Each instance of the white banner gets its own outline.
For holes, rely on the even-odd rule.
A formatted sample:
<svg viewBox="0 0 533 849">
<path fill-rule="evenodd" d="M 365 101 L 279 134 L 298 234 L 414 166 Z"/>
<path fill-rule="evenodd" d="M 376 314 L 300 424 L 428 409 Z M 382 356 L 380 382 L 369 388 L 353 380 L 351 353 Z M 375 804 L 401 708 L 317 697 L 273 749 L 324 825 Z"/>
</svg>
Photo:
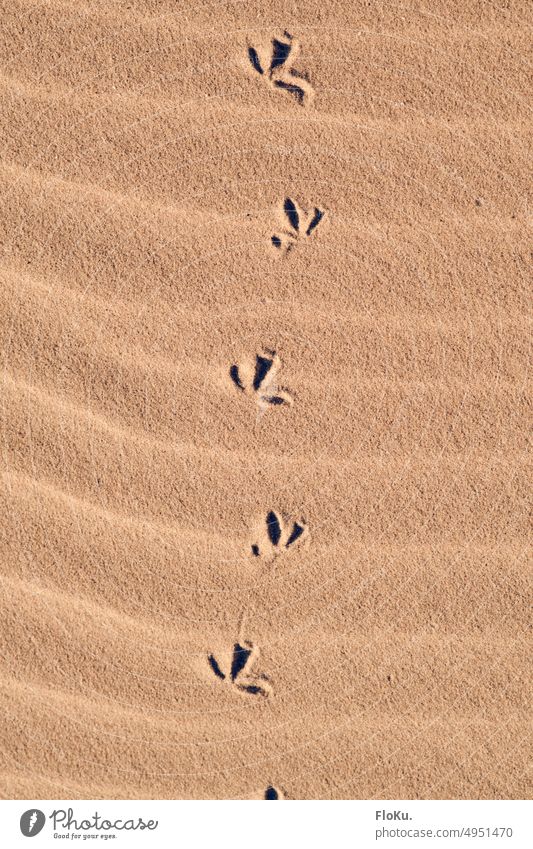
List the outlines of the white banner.
<svg viewBox="0 0 533 849">
<path fill-rule="evenodd" d="M 275 849 L 349 847 L 412 847 L 416 849 L 447 849 L 451 847 L 486 847 L 506 849 L 530 849 L 533 845 L 532 804 L 524 801 L 286 801 L 266 807 L 264 801 L 23 801 L 0 801 L 0 845 L 7 848 L 23 846 L 42 847 L 68 845 L 134 847 L 184 847 L 188 848 Z"/>
</svg>

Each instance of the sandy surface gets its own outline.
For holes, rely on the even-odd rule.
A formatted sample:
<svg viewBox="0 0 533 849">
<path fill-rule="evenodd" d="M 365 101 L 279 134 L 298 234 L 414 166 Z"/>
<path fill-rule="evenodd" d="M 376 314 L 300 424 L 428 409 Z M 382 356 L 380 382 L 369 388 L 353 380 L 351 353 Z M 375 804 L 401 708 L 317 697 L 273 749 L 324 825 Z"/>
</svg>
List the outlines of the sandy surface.
<svg viewBox="0 0 533 849">
<path fill-rule="evenodd" d="M 531 6 L 525 2 L 364 2 L 360 0 L 180 3 L 163 0 L 0 0 L 0 291 L 1 295 L 0 692 L 0 792 L 3 798 L 263 798 L 268 786 L 285 798 L 514 798 L 526 796 L 530 725 L 528 685 L 527 449 L 528 279 L 532 225 L 527 196 L 531 130 L 529 98 Z"/>
</svg>

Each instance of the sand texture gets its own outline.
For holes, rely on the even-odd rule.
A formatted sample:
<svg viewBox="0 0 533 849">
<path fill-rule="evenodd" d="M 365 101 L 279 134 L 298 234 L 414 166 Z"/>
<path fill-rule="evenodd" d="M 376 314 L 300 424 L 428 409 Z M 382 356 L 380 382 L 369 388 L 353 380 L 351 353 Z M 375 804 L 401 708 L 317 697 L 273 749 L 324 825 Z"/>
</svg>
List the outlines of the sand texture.
<svg viewBox="0 0 533 849">
<path fill-rule="evenodd" d="M 178 2 L 174 0 L 0 0 L 0 436 L 2 479 L 0 494 L 0 795 L 5 798 L 502 798 L 529 796 L 531 583 L 528 562 L 528 321 L 531 262 L 531 5 L 525 0 L 434 0 L 390 3 L 341 0 Z"/>
</svg>

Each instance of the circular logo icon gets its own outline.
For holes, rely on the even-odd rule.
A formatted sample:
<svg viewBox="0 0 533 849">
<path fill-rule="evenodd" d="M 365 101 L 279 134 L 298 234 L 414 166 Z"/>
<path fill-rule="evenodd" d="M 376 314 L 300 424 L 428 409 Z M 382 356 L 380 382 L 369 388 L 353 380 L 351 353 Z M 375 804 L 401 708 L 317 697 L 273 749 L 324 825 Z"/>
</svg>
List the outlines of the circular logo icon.
<svg viewBox="0 0 533 849">
<path fill-rule="evenodd" d="M 28 837 L 32 837 L 36 835 L 41 831 L 45 824 L 46 818 L 43 812 L 37 809 L 29 809 L 23 813 L 20 819 L 20 828 L 23 835 Z"/>
</svg>

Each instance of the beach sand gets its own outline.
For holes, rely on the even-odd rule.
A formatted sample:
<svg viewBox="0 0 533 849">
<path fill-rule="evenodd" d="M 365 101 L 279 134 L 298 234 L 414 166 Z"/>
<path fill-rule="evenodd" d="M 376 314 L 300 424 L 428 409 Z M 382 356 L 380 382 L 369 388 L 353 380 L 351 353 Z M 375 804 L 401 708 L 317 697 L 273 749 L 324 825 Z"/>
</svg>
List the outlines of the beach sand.
<svg viewBox="0 0 533 849">
<path fill-rule="evenodd" d="M 528 162 L 531 150 L 529 3 L 442 0 L 385 4 L 360 0 L 179 3 L 169 0 L 0 0 L 1 521 L 0 526 L 0 795 L 4 798 L 322 798 L 520 798 L 528 795 L 530 637 L 527 498 L 528 294 L 532 221 Z"/>
</svg>

